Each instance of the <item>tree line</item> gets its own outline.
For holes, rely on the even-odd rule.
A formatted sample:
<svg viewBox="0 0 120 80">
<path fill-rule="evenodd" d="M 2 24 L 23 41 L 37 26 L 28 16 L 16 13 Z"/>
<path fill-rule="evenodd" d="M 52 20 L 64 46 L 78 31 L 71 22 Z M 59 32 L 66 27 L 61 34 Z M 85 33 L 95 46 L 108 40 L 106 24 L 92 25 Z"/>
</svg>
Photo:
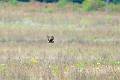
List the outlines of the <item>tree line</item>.
<svg viewBox="0 0 120 80">
<path fill-rule="evenodd" d="M 20 2 L 36 2 L 37 1 L 43 3 L 41 2 L 48 3 L 57 3 L 59 7 L 65 7 L 66 5 L 66 4 L 70 3 L 74 2 L 72 3 L 77 3 L 81 5 L 82 5 L 82 9 L 86 11 L 99 10 L 104 10 L 108 11 L 109 10 L 116 11 L 120 11 L 120 7 L 119 3 L 120 5 L 120 0 L 0 0 L 0 3 L 5 2 L 9 2 L 14 5 L 15 5 Z"/>
<path fill-rule="evenodd" d="M 28 2 L 33 2 L 37 1 L 42 2 L 57 2 L 62 1 L 71 2 L 78 3 L 82 3 L 87 0 L 0 0 L 1 1 L 7 2 L 11 1 L 15 2 L 15 1 Z M 120 0 L 100 0 L 98 1 L 103 1 L 107 2 L 116 3 L 114 4 L 120 3 Z M 92 0 L 88 0 L 90 1 Z M 93 1 L 94 1 L 95 0 L 93 0 Z"/>
</svg>

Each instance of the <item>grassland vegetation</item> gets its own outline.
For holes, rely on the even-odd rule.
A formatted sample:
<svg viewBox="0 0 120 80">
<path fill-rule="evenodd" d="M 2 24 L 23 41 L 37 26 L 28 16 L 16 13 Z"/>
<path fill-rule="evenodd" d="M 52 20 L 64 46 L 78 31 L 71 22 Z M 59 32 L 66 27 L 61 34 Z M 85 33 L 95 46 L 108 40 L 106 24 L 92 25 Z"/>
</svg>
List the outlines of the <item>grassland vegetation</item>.
<svg viewBox="0 0 120 80">
<path fill-rule="evenodd" d="M 18 4 L 16 7 L 11 5 L 7 6 L 1 7 L 0 18 L 0 80 L 120 80 L 120 43 L 120 16 L 119 12 L 112 13 L 108 13 L 100 11 L 92 12 L 88 13 L 88 12 L 75 11 L 68 4 L 64 9 L 58 8 L 56 4 L 47 4 L 48 8 L 52 9 L 52 12 L 42 10 L 46 8 L 46 4 L 27 4 Z M 54 44 L 49 44 L 45 35 L 54 35 L 55 39 L 54 40 Z"/>
</svg>

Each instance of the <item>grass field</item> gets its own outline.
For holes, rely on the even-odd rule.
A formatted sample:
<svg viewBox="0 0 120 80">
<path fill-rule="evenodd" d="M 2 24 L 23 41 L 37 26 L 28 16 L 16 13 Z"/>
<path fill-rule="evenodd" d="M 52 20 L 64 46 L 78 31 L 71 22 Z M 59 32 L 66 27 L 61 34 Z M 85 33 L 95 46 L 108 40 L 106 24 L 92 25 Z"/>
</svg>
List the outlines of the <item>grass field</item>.
<svg viewBox="0 0 120 80">
<path fill-rule="evenodd" d="M 120 16 L 119 12 L 115 13 L 95 12 L 86 13 L 86 12 L 75 11 L 70 8 L 61 9 L 54 7 L 55 5 L 48 4 L 47 7 L 42 4 L 26 4 L 19 6 L 20 5 L 14 6 L 2 6 L 0 13 L 0 80 L 120 80 Z M 47 41 L 47 35 L 54 35 L 55 39 L 55 43 L 50 45 Z"/>
</svg>

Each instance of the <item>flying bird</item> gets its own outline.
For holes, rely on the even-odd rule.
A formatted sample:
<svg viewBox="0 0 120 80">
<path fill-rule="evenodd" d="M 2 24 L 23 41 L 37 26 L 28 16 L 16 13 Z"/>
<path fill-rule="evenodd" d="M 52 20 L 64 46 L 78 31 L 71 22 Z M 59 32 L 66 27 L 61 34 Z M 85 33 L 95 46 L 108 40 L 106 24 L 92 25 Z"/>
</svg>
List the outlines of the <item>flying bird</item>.
<svg viewBox="0 0 120 80">
<path fill-rule="evenodd" d="M 49 43 L 54 43 L 54 36 L 47 36 L 48 42 Z"/>
</svg>

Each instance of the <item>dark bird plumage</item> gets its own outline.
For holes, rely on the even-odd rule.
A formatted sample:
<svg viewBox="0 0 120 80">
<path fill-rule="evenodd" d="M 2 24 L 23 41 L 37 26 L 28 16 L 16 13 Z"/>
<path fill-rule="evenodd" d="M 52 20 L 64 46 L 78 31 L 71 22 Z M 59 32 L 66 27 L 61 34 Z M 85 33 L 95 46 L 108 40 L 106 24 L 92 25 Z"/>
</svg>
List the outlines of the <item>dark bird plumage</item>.
<svg viewBox="0 0 120 80">
<path fill-rule="evenodd" d="M 54 43 L 54 36 L 47 36 L 48 42 L 49 43 Z"/>
</svg>

